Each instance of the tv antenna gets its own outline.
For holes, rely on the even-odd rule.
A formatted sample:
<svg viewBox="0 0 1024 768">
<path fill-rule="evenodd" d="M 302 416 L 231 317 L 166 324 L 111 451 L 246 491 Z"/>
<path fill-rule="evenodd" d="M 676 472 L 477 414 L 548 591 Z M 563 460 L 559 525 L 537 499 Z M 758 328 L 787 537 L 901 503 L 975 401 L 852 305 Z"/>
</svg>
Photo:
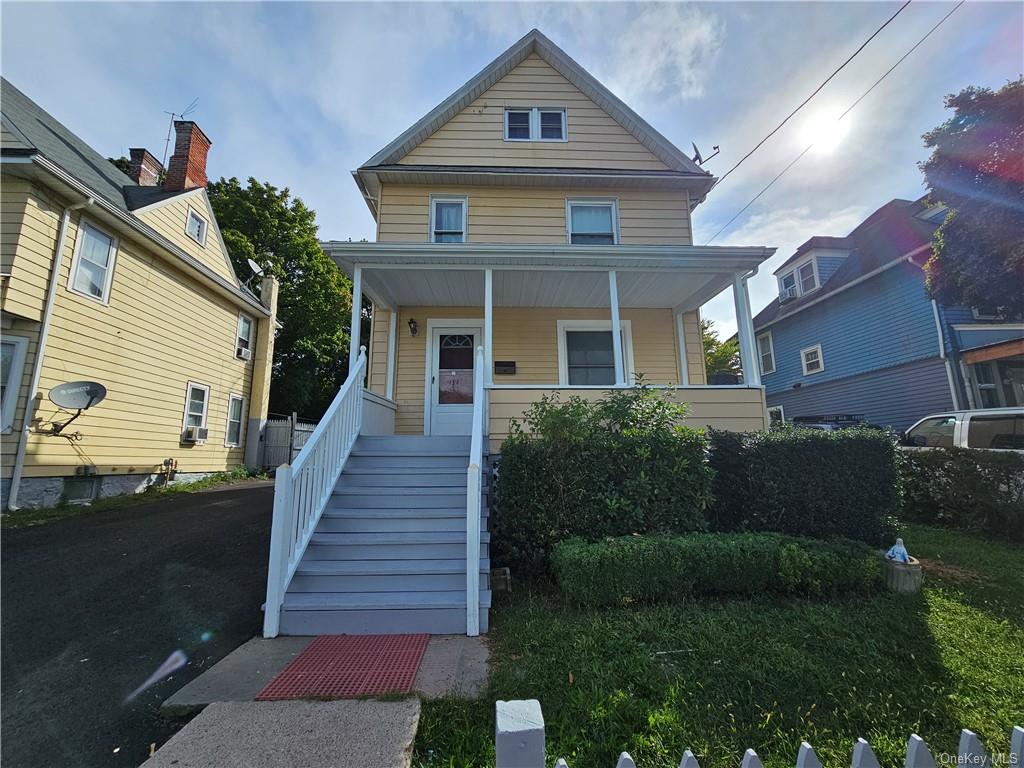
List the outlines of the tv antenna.
<svg viewBox="0 0 1024 768">
<path fill-rule="evenodd" d="M 694 151 L 694 157 L 691 159 L 699 166 L 711 159 L 720 152 L 718 144 L 713 146 L 714 153 L 706 158 L 702 157 L 701 153 L 696 144 L 692 143 Z"/>
<path fill-rule="evenodd" d="M 164 113 L 170 115 L 169 125 L 167 135 L 165 141 L 165 149 L 162 164 L 166 170 L 167 158 L 167 154 L 173 130 L 173 125 L 176 118 L 182 119 L 195 111 L 198 104 L 198 96 L 180 113 L 164 110 Z"/>
</svg>

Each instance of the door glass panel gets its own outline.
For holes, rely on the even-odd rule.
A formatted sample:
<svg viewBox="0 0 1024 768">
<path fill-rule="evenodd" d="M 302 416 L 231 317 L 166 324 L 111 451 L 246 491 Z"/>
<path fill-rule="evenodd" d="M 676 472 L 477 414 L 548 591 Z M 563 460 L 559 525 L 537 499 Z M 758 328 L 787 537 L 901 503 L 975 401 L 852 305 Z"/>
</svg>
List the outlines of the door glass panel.
<svg viewBox="0 0 1024 768">
<path fill-rule="evenodd" d="M 941 417 L 939 418 L 929 419 L 923 422 L 908 433 L 911 445 L 922 447 L 934 447 L 953 448 L 954 429 L 956 421 L 955 417 Z"/>
<path fill-rule="evenodd" d="M 473 404 L 474 363 L 474 336 L 467 334 L 440 334 L 439 339 L 439 362 L 437 403 L 442 404 Z"/>
</svg>

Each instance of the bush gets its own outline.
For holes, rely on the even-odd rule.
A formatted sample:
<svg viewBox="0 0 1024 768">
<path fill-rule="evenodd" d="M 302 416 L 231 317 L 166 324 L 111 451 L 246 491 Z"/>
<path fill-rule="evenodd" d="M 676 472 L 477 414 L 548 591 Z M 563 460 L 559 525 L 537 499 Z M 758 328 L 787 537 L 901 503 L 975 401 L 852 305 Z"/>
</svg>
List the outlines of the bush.
<svg viewBox="0 0 1024 768">
<path fill-rule="evenodd" d="M 632 536 L 591 543 L 576 538 L 556 545 L 551 556 L 558 585 L 566 595 L 585 605 L 616 605 L 626 603 L 676 601 L 692 595 L 786 593 L 821 596 L 849 592 L 869 592 L 881 586 L 882 557 L 863 543 L 840 539 L 826 541 L 783 536 L 771 533 L 700 533 L 683 536 Z"/>
<path fill-rule="evenodd" d="M 714 500 L 708 520 L 713 531 L 770 531 L 817 538 L 846 537 L 877 545 L 890 542 L 896 531 L 896 516 L 901 506 L 900 457 L 892 435 L 877 430 L 858 428 L 831 432 L 803 429 L 785 428 L 762 433 L 740 434 L 710 430 L 710 464 L 715 473 L 713 487 Z"/>
<path fill-rule="evenodd" d="M 524 416 L 525 426 L 514 423 L 501 451 L 496 490 L 496 508 L 491 518 L 495 561 L 533 573 L 548 573 L 550 548 L 554 543 L 576 535 L 592 539 L 636 533 L 671 533 L 703 529 L 710 498 L 710 474 L 705 460 L 706 442 L 701 433 L 677 425 L 686 409 L 642 385 L 634 389 L 614 391 L 596 403 L 574 396 L 562 404 L 556 396 L 541 398 Z"/>
<path fill-rule="evenodd" d="M 1024 541 L 1024 456 L 1011 452 L 1003 452 L 937 448 L 924 450 L 909 450 L 904 452 L 903 476 L 904 488 L 904 509 L 906 516 L 919 521 Z"/>
</svg>

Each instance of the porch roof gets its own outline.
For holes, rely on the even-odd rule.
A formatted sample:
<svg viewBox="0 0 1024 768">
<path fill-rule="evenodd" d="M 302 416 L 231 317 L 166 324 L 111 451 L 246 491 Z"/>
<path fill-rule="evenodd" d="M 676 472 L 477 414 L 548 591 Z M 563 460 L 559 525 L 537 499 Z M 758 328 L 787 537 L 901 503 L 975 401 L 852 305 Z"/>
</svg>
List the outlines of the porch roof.
<svg viewBox="0 0 1024 768">
<path fill-rule="evenodd" d="M 748 273 L 773 254 L 774 248 L 723 246 L 631 246 L 543 245 L 392 243 L 356 243 L 331 241 L 320 244 L 346 274 L 352 275 L 356 265 L 362 268 L 362 290 L 379 306 L 479 306 L 484 300 L 484 270 L 493 269 L 495 306 L 608 307 L 608 271 L 618 274 L 619 305 L 624 308 L 672 308 L 678 311 L 692 311 L 732 284 L 735 275 Z"/>
</svg>

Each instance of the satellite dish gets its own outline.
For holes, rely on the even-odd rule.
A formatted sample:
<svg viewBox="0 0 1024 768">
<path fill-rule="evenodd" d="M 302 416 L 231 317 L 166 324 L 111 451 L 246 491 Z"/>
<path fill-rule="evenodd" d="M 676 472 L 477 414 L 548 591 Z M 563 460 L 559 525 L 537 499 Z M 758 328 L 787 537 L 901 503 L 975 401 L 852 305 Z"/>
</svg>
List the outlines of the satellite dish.
<svg viewBox="0 0 1024 768">
<path fill-rule="evenodd" d="M 98 382 L 82 381 L 77 381 L 58 385 L 50 390 L 49 399 L 56 405 L 62 408 L 82 410 L 87 409 L 103 400 L 107 392 L 105 387 Z"/>
<path fill-rule="evenodd" d="M 264 274 L 264 269 L 256 262 L 252 259 L 250 257 L 247 261 L 248 265 L 252 271 L 256 276 L 260 277 Z"/>
</svg>

